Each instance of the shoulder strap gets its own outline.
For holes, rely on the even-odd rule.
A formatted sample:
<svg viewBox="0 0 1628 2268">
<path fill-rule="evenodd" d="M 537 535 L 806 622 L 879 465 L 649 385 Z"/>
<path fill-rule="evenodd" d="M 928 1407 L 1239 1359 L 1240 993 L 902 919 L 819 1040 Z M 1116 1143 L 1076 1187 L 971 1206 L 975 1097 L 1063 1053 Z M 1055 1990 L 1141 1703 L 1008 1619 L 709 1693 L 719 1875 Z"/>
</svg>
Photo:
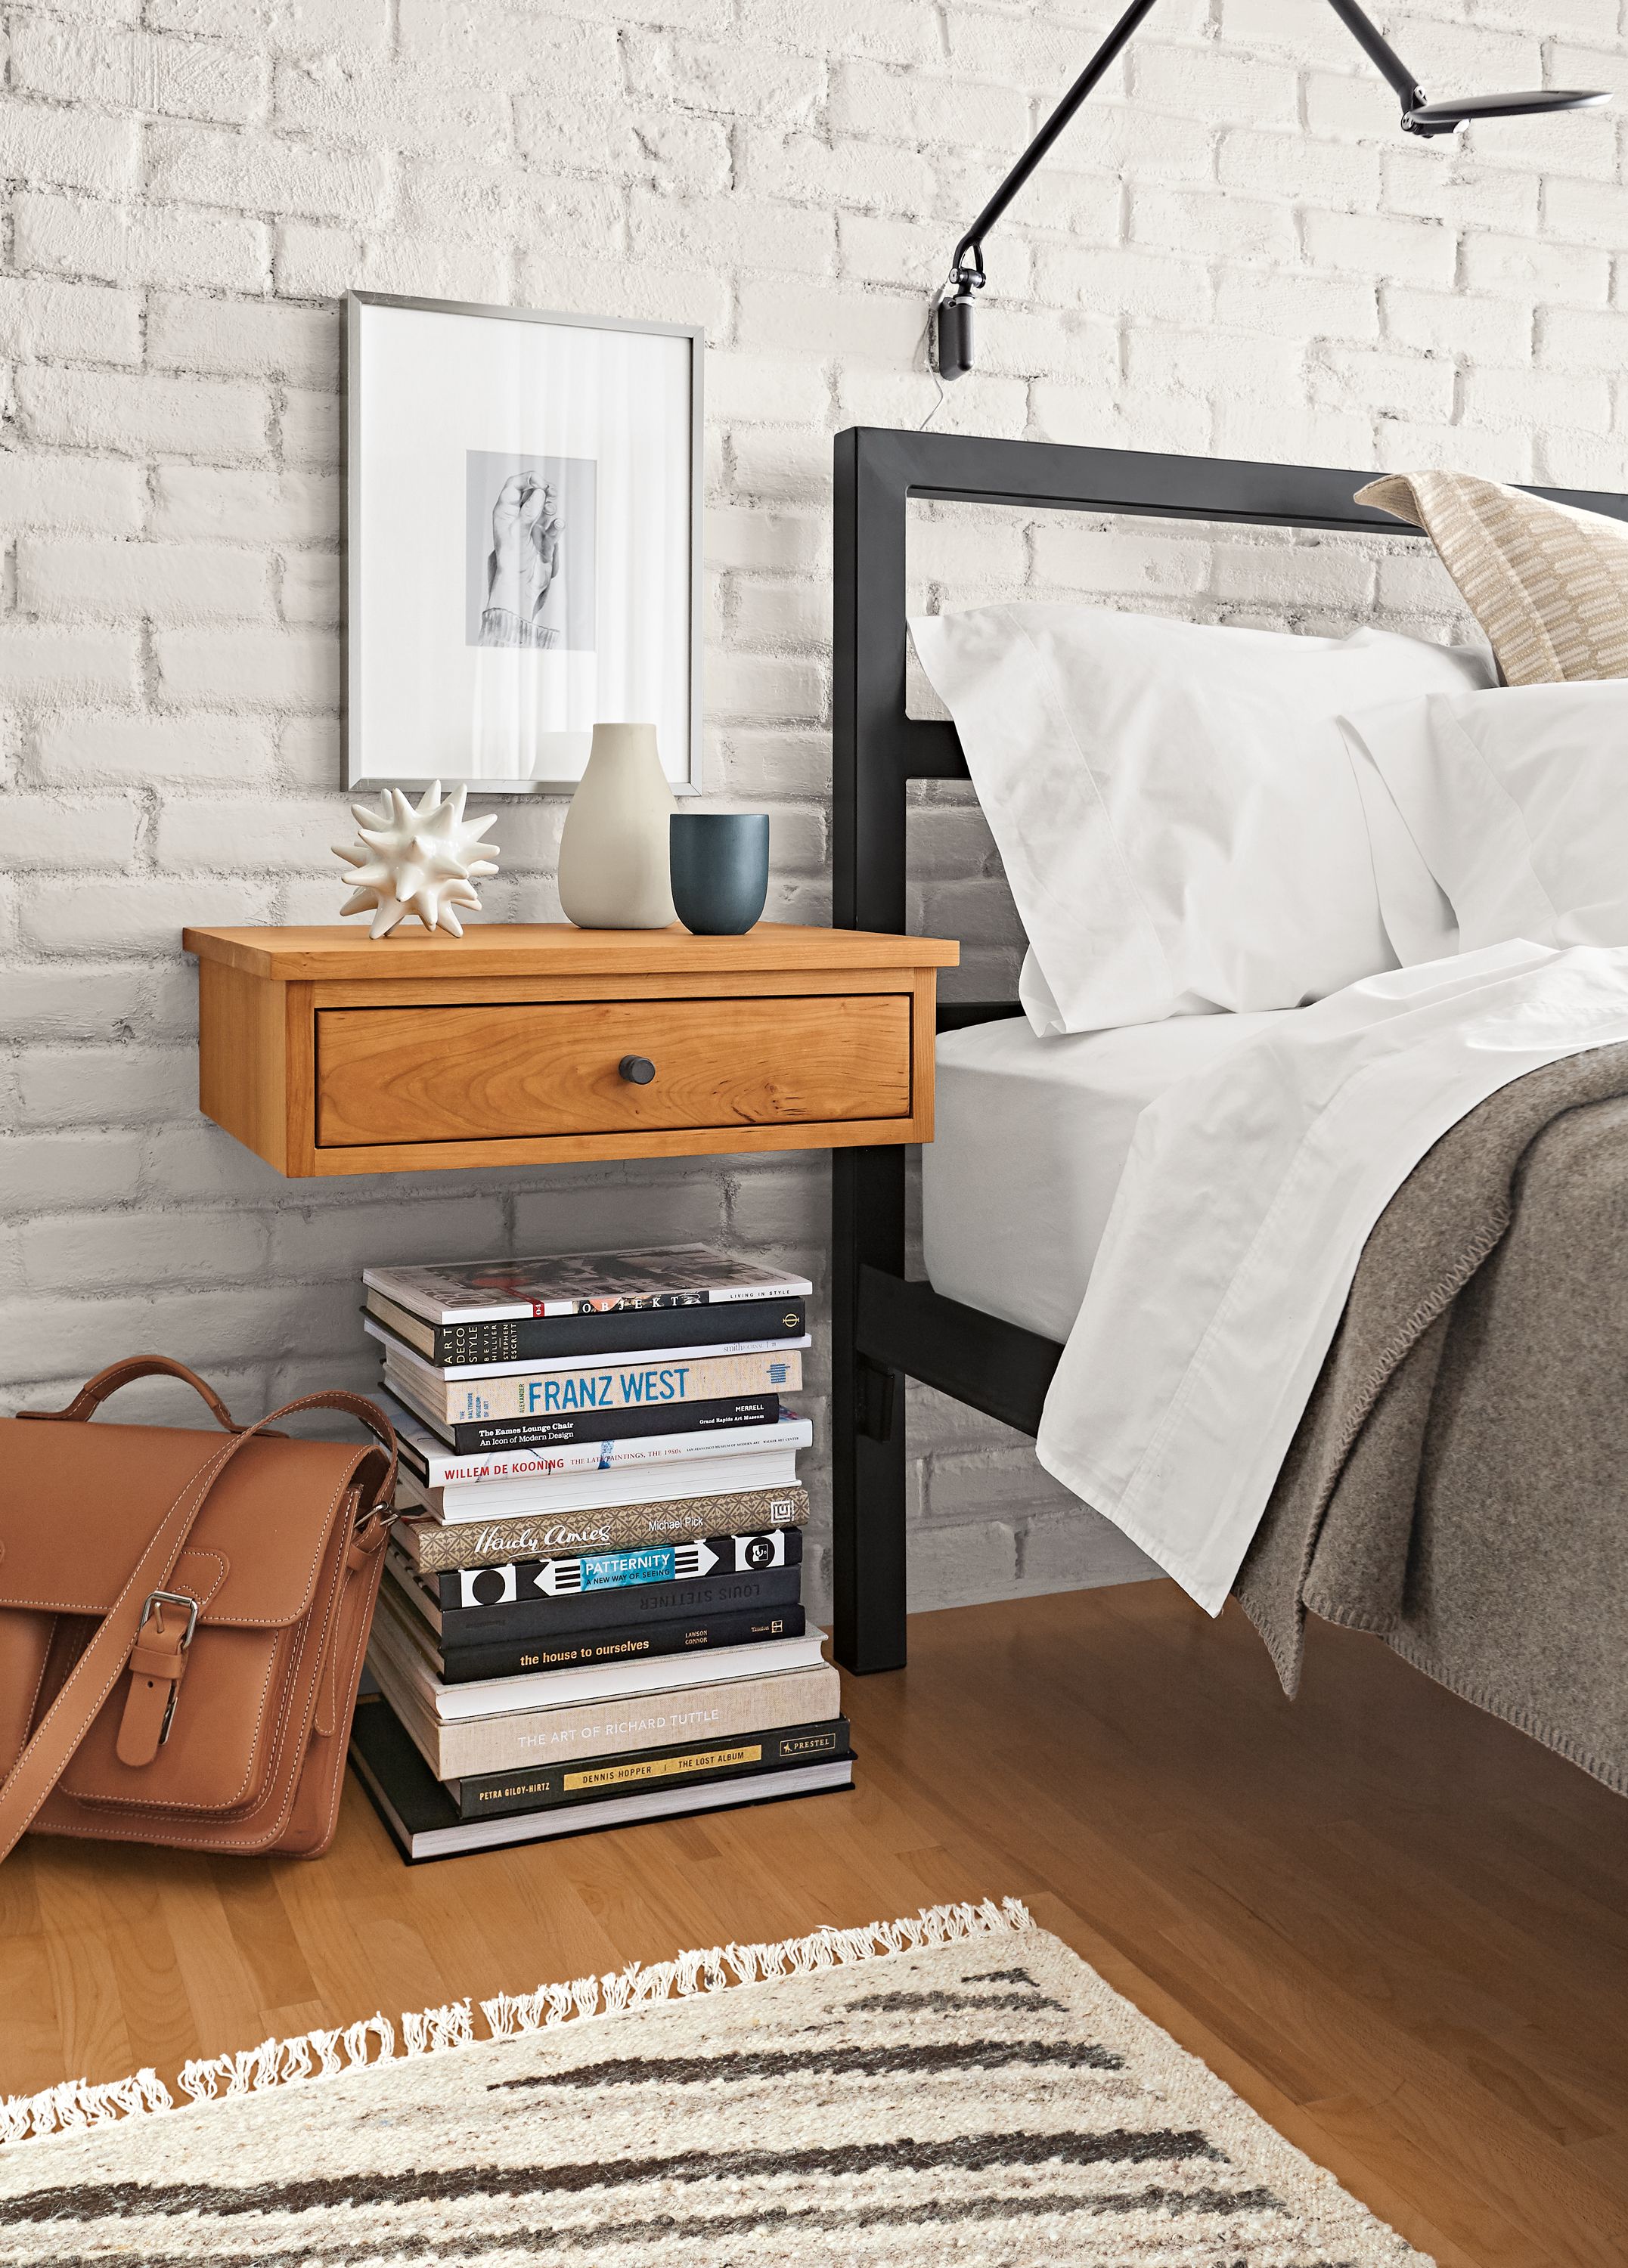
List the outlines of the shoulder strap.
<svg viewBox="0 0 1628 2268">
<path fill-rule="evenodd" d="M 360 1395 L 337 1391 L 303 1396 L 250 1426 L 237 1429 L 183 1488 L 161 1521 L 116 1599 L 0 1787 L 0 1860 L 9 1854 L 55 1786 L 128 1664 L 141 1629 L 144 1607 L 151 1593 L 163 1587 L 205 1503 L 229 1463 L 251 1440 L 278 1419 L 313 1407 L 337 1410 L 359 1419 L 389 1453 L 389 1468 L 377 1500 L 385 1501 L 393 1489 L 396 1466 L 395 1434 L 380 1410 Z M 127 1380 L 105 1372 L 63 1412 L 33 1414 L 68 1418 L 93 1388 L 112 1377 L 103 1392 L 110 1392 Z M 143 1370 L 115 1365 L 114 1370 L 138 1376 L 163 1358 L 139 1359 Z"/>
</svg>

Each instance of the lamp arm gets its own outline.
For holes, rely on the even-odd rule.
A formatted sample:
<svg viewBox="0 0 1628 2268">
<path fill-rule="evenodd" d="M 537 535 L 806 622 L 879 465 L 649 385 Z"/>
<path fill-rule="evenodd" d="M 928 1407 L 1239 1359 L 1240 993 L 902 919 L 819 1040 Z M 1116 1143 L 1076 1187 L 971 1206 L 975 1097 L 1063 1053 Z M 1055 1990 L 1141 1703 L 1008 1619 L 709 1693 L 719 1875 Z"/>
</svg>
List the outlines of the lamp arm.
<svg viewBox="0 0 1628 2268">
<path fill-rule="evenodd" d="M 1330 5 L 1400 99 L 1404 114 L 1425 101 L 1424 91 L 1411 72 L 1355 0 L 1330 0 Z"/>
<path fill-rule="evenodd" d="M 1156 0 L 1133 0 L 956 246 L 951 264 L 952 277 L 983 280 L 982 241 L 1048 154 L 1150 11 Z M 1329 0 L 1329 4 L 1401 99 L 1404 113 L 1425 101 L 1424 91 L 1409 69 L 1355 0 Z M 975 255 L 973 267 L 966 267 L 969 254 Z"/>
<path fill-rule="evenodd" d="M 985 284 L 983 239 L 1041 164 L 1152 9 L 1155 0 L 1133 0 L 956 245 L 948 281 L 935 298 L 930 322 L 937 320 L 937 372 L 940 379 L 958 379 L 974 366 L 975 293 Z M 1356 0 L 1328 0 L 1333 11 L 1401 100 L 1403 126 L 1411 132 L 1429 135 L 1448 133 L 1470 115 L 1503 114 L 1488 103 L 1428 105 L 1423 88 Z M 1507 99 L 1516 111 L 1542 107 L 1574 107 L 1596 98 L 1569 94 L 1552 96 L 1546 106 L 1536 96 Z"/>
<path fill-rule="evenodd" d="M 961 276 L 969 252 L 976 255 L 976 265 L 969 273 L 982 281 L 982 240 L 987 230 L 998 221 L 1061 136 L 1153 7 L 1156 0 L 1135 0 L 1124 12 L 958 243 L 951 263 L 953 276 Z"/>
</svg>

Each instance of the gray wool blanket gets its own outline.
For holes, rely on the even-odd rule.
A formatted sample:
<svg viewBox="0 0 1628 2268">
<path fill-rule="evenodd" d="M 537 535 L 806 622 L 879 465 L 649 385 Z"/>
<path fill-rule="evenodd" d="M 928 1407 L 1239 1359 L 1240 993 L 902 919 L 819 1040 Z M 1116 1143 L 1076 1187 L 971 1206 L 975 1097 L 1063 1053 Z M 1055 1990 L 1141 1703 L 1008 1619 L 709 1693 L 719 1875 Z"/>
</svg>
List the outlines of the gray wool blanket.
<svg viewBox="0 0 1628 2268">
<path fill-rule="evenodd" d="M 1399 1655 L 1455 1692 L 1529 1734 L 1619 1792 L 1628 1793 L 1628 1044 L 1578 1054 L 1519 1079 L 1480 1105 L 1434 1146 L 1400 1189 L 1367 1240 L 1339 1329 L 1234 1588 L 1292 1696 L 1299 1684 L 1307 1613 L 1381 1636 Z"/>
</svg>

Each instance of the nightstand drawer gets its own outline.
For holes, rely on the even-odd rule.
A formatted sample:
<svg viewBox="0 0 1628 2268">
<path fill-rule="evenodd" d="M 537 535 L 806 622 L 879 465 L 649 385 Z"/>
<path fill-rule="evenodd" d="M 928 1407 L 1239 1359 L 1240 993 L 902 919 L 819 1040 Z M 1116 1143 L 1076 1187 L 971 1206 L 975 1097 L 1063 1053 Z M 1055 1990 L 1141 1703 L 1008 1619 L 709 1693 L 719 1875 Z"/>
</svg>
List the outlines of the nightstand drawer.
<svg viewBox="0 0 1628 2268">
<path fill-rule="evenodd" d="M 316 1143 L 328 1148 L 902 1119 L 911 1116 L 911 994 L 902 992 L 328 1009 L 316 1013 Z M 622 1075 L 623 1059 L 642 1058 L 654 1071 L 645 1084 Z"/>
</svg>

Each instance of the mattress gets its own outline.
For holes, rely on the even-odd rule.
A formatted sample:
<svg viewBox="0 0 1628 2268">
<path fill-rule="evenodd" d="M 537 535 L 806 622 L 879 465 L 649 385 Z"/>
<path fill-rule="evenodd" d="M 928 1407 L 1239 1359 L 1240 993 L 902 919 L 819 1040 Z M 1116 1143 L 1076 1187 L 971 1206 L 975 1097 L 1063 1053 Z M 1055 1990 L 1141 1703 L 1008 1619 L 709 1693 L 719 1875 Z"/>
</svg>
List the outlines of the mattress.
<svg viewBox="0 0 1628 2268">
<path fill-rule="evenodd" d="M 1141 1111 L 1166 1090 L 1278 1020 L 1280 1012 L 1175 1017 L 1160 1023 L 1042 1039 L 1020 1015 L 939 1035 L 934 1142 L 923 1149 L 923 1234 L 927 1276 L 939 1292 L 1061 1343 L 1077 1316 Z"/>
</svg>

